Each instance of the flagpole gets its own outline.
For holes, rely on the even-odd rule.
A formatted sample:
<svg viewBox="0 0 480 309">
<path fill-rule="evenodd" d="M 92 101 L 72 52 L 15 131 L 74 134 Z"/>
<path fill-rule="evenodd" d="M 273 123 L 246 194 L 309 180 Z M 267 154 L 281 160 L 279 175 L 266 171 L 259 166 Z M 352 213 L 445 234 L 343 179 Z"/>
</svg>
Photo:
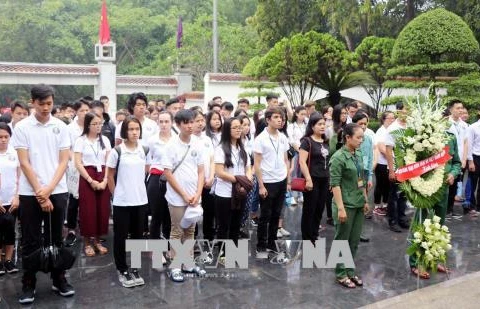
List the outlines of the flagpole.
<svg viewBox="0 0 480 309">
<path fill-rule="evenodd" d="M 216 73 L 218 72 L 218 40 L 217 19 L 217 0 L 213 0 L 213 72 Z"/>
</svg>

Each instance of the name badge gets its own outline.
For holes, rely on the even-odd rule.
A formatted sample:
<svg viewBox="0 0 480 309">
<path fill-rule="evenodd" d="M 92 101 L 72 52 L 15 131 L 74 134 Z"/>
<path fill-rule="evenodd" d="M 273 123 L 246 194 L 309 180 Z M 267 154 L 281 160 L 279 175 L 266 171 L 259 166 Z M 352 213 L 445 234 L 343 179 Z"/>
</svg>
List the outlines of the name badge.
<svg viewBox="0 0 480 309">
<path fill-rule="evenodd" d="M 358 188 L 362 188 L 364 187 L 364 183 L 363 179 L 359 178 L 358 179 L 357 183 L 358 187 Z"/>
<path fill-rule="evenodd" d="M 97 165 L 96 168 L 97 172 L 100 173 L 101 173 L 102 169 L 101 165 Z"/>
</svg>

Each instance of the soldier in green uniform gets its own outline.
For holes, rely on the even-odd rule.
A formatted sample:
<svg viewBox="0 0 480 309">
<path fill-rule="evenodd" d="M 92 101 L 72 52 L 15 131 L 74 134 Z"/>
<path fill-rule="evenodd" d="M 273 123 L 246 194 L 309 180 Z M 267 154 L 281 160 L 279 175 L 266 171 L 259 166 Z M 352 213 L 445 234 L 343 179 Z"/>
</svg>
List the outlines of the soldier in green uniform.
<svg viewBox="0 0 480 309">
<path fill-rule="evenodd" d="M 445 218 L 447 210 L 449 193 L 448 186 L 453 184 L 455 180 L 461 172 L 461 161 L 458 155 L 458 150 L 457 141 L 454 134 L 446 132 L 449 138 L 448 144 L 449 148 L 449 154 L 452 158 L 445 164 L 445 172 L 447 176 L 446 184 L 444 184 L 445 188 L 444 197 L 441 202 L 433 207 L 434 214 L 440 218 L 440 224 L 445 225 Z M 415 255 L 410 255 L 409 262 L 412 274 L 416 275 L 423 279 L 429 279 L 430 275 L 427 271 L 417 268 L 417 259 Z M 416 210 L 413 221 L 418 223 L 420 220 L 420 210 Z M 446 272 L 449 270 L 443 265 L 439 264 L 437 270 L 440 272 Z M 424 208 L 421 212 L 421 216 L 422 220 L 426 219 L 428 214 Z M 412 239 L 413 235 L 410 235 L 410 239 Z"/>
<path fill-rule="evenodd" d="M 368 210 L 365 178 L 362 157 L 359 148 L 363 140 L 363 130 L 359 125 L 351 123 L 345 126 L 343 133 L 343 147 L 337 151 L 330 159 L 330 184 L 334 197 L 333 212 L 333 216 L 335 224 L 335 240 L 348 240 L 352 256 L 355 257 L 359 242 L 364 220 L 364 215 Z M 351 268 L 345 268 L 344 264 L 337 264 L 335 271 L 337 282 L 343 286 L 349 288 L 353 288 L 364 285 L 362 281 L 355 273 L 355 269 Z"/>
</svg>

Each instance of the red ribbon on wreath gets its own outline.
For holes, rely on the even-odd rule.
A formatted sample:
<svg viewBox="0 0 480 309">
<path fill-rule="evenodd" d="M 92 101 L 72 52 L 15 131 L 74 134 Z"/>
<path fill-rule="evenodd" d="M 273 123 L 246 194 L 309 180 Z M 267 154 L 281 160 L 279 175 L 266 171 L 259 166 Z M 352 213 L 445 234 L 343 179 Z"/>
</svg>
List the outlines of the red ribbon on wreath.
<svg viewBox="0 0 480 309">
<path fill-rule="evenodd" d="M 445 146 L 443 150 L 436 154 L 428 158 L 418 162 L 411 164 L 407 165 L 396 170 L 396 177 L 397 181 L 402 182 L 412 178 L 420 176 L 448 162 L 452 158 L 449 154 L 449 146 Z"/>
</svg>

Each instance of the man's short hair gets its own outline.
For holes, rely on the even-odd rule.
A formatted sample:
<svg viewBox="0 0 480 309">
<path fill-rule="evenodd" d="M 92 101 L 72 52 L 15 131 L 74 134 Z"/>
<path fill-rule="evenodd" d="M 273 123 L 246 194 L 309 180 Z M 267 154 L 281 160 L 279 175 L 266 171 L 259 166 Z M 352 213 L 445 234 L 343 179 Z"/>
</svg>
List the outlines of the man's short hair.
<svg viewBox="0 0 480 309">
<path fill-rule="evenodd" d="M 44 100 L 51 96 L 53 98 L 54 98 L 55 92 L 54 88 L 48 85 L 42 84 L 37 84 L 31 88 L 31 99 L 34 100 Z"/>
<path fill-rule="evenodd" d="M 282 116 L 283 119 L 285 116 L 283 110 L 279 107 L 271 107 L 273 108 L 268 108 L 265 113 L 264 116 L 265 119 L 270 119 L 274 114 L 278 114 Z"/>
<path fill-rule="evenodd" d="M 244 104 L 250 105 L 249 100 L 245 98 L 240 98 L 242 99 L 239 99 L 237 103 L 238 105 L 242 104 L 246 103 Z"/>
<path fill-rule="evenodd" d="M 221 108 L 231 112 L 232 111 L 234 110 L 234 107 L 232 103 L 227 101 L 221 104 Z"/>
<path fill-rule="evenodd" d="M 182 123 L 187 123 L 194 120 L 195 116 L 195 114 L 192 110 L 188 109 L 184 109 L 177 112 L 174 118 L 176 124 L 179 125 Z"/>
<path fill-rule="evenodd" d="M 266 101 L 269 101 L 273 99 L 278 99 L 278 95 L 271 93 L 269 94 L 267 94 L 266 97 Z"/>
<path fill-rule="evenodd" d="M 14 112 L 16 108 L 20 108 L 26 110 L 29 114 L 29 108 L 27 104 L 25 102 L 16 100 L 11 104 L 11 110 L 12 114 Z"/>
<path fill-rule="evenodd" d="M 103 95 L 101 96 L 100 96 L 99 100 L 101 101 L 107 99 L 105 100 L 109 100 L 109 98 L 107 96 Z"/>
<path fill-rule="evenodd" d="M 174 97 L 176 98 L 172 98 L 167 101 L 165 105 L 167 107 L 168 107 L 173 104 L 178 103 L 180 103 L 179 99 L 177 98 L 179 97 Z"/>
<path fill-rule="evenodd" d="M 127 104 L 127 108 L 129 113 L 132 114 L 137 100 L 143 100 L 147 105 L 148 100 L 145 94 L 141 92 L 135 92 L 130 95 Z"/>
<path fill-rule="evenodd" d="M 74 102 L 76 103 L 73 104 L 73 108 L 76 112 L 77 111 L 83 106 L 81 105 L 87 105 L 90 110 L 92 106 L 90 102 L 89 102 L 85 100 L 81 99 Z"/>
</svg>

